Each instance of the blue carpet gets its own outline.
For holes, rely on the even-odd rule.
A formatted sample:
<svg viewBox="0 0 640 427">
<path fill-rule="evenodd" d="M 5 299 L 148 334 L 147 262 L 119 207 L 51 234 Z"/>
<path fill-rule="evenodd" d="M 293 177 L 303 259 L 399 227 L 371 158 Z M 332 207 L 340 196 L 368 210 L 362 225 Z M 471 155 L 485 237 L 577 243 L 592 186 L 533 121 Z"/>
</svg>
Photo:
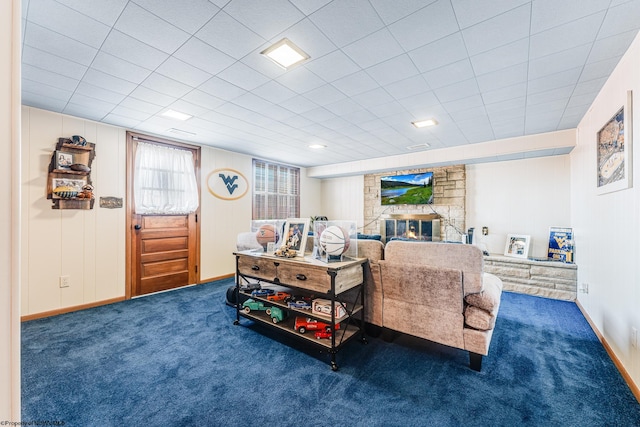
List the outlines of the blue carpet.
<svg viewBox="0 0 640 427">
<path fill-rule="evenodd" d="M 391 343 L 371 337 L 367 346 L 353 340 L 338 353 L 339 372 L 330 371 L 328 353 L 244 319 L 234 327 L 235 310 L 225 305 L 223 296 L 233 280 L 225 280 L 50 318 L 27 322 L 22 325 L 22 420 L 64 421 L 65 426 L 446 426 L 640 426 L 640 406 L 574 303 L 504 292 L 489 356 L 484 359 L 481 373 L 468 369 L 468 353 L 403 335 Z"/>
</svg>

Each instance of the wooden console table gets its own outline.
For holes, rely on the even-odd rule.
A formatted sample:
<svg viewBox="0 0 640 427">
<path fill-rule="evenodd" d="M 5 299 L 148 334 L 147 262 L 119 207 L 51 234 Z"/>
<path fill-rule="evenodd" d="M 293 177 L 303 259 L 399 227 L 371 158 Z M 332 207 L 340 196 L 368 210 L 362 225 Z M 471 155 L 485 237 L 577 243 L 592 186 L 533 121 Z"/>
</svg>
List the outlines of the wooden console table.
<svg viewBox="0 0 640 427">
<path fill-rule="evenodd" d="M 331 367 L 334 371 L 338 369 L 336 362 L 336 354 L 339 348 L 352 339 L 359 336 L 361 341 L 366 343 L 364 328 L 364 306 L 365 302 L 363 277 L 363 266 L 369 261 L 365 258 L 353 259 L 348 261 L 327 263 L 308 257 L 284 258 L 271 255 L 258 251 L 249 250 L 236 252 L 236 319 L 234 324 L 239 324 L 241 316 L 264 324 L 326 348 L 331 355 Z M 310 309 L 290 307 L 283 301 L 275 301 L 251 295 L 251 290 L 242 290 L 242 280 L 253 279 L 267 284 L 289 288 L 292 295 L 330 300 L 330 314 L 314 312 Z M 330 325 L 331 336 L 326 339 L 318 339 L 313 332 L 301 333 L 295 329 L 295 317 L 310 318 Z M 255 310 L 245 311 L 240 300 L 240 294 L 248 296 L 262 304 L 264 308 L 276 307 L 287 312 L 289 317 L 283 321 L 274 323 L 271 317 L 266 314 L 266 310 Z M 342 306 L 346 314 L 336 317 L 336 306 Z"/>
</svg>

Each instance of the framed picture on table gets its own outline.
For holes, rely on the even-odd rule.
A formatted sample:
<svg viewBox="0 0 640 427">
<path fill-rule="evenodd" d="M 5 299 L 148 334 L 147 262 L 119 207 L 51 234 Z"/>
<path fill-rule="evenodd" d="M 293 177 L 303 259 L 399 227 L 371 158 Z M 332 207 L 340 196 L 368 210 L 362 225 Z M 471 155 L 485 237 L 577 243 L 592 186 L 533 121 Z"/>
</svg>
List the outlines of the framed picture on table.
<svg viewBox="0 0 640 427">
<path fill-rule="evenodd" d="M 528 254 L 530 245 L 530 235 L 508 234 L 507 237 L 504 254 L 506 256 L 521 258 L 528 258 Z"/>
<path fill-rule="evenodd" d="M 286 221 L 283 236 L 280 243 L 280 247 L 286 245 L 289 249 L 296 252 L 296 256 L 304 256 L 306 246 L 306 242 L 309 229 L 309 218 L 304 219 L 302 218 L 288 218 Z"/>
</svg>

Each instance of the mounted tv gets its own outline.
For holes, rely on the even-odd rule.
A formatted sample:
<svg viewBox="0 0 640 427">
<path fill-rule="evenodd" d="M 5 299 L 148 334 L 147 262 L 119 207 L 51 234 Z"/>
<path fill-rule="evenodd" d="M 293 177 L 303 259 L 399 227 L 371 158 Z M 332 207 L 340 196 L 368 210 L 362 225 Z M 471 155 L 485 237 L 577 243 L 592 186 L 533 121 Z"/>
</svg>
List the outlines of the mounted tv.
<svg viewBox="0 0 640 427">
<path fill-rule="evenodd" d="M 422 204 L 433 204 L 433 172 L 427 172 L 423 173 L 388 176 L 381 177 L 381 205 L 394 205 L 409 204 L 413 205 Z"/>
</svg>

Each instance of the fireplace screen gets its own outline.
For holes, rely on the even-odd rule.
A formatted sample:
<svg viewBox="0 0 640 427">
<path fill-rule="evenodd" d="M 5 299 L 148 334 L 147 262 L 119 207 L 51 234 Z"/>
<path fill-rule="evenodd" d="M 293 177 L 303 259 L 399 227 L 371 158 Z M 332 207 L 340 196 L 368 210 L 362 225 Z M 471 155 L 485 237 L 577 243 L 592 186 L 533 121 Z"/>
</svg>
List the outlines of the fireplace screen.
<svg viewBox="0 0 640 427">
<path fill-rule="evenodd" d="M 408 240 L 433 241 L 440 241 L 440 217 L 437 215 L 393 215 L 382 221 L 381 228 L 382 239 L 385 243 L 394 238 Z"/>
</svg>

